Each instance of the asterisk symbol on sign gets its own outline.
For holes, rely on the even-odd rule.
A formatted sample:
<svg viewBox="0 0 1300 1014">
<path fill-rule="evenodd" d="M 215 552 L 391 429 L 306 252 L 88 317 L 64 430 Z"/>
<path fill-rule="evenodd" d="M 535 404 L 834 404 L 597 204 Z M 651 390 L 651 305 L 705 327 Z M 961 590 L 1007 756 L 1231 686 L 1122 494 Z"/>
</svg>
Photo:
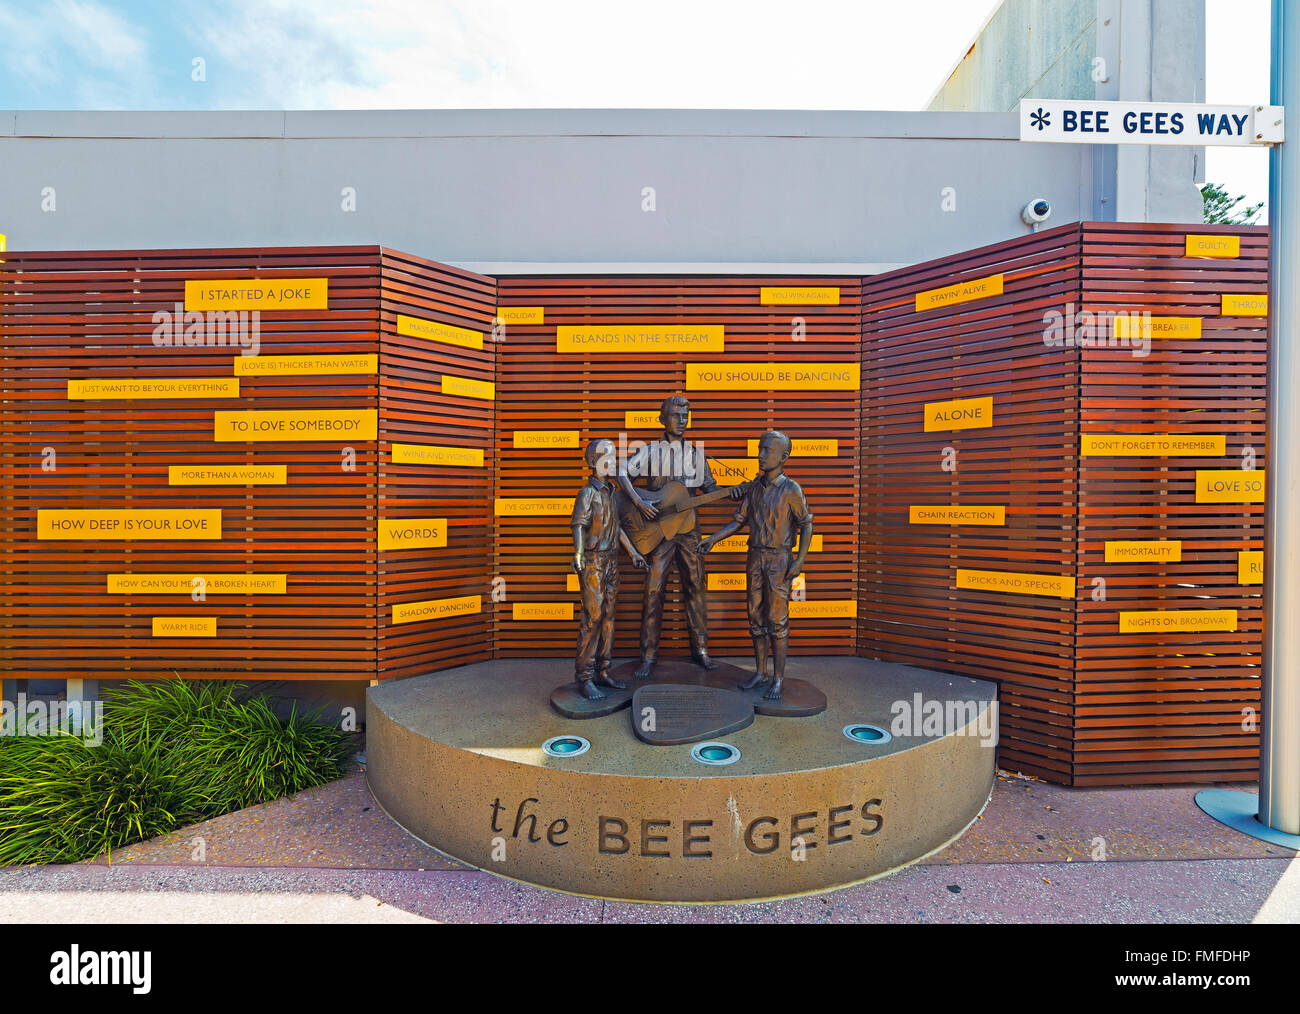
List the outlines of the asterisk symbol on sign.
<svg viewBox="0 0 1300 1014">
<path fill-rule="evenodd" d="M 1040 131 L 1044 130 L 1050 123 L 1050 113 L 1044 111 L 1042 107 L 1038 107 L 1031 115 L 1031 123 Z"/>
</svg>

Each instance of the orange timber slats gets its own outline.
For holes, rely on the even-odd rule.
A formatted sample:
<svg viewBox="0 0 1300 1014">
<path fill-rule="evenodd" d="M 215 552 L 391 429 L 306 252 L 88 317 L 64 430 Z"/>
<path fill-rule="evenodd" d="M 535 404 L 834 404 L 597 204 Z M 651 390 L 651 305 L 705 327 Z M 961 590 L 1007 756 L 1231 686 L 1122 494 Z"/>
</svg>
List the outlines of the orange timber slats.
<svg viewBox="0 0 1300 1014">
<path fill-rule="evenodd" d="M 492 511 L 495 458 L 493 436 L 494 401 L 485 397 L 495 380 L 495 348 L 492 332 L 496 293 L 493 279 L 384 248 L 382 264 L 379 502 L 381 518 L 445 521 L 445 546 L 380 550 L 378 568 L 379 677 L 408 676 L 492 657 L 491 601 Z M 443 617 L 394 623 L 393 606 L 441 600 L 463 600 Z M 449 325 L 451 330 L 429 329 L 429 336 L 398 333 L 398 316 L 426 324 Z M 474 381 L 476 396 L 444 392 L 444 377 Z"/>
<path fill-rule="evenodd" d="M 863 294 L 862 513 L 860 541 L 859 654 L 999 681 L 1002 764 L 1056 780 L 1069 780 L 1074 713 L 1072 692 L 1075 602 L 1071 591 L 1062 596 L 957 588 L 958 570 L 1074 577 L 1078 360 L 1070 351 L 1044 345 L 1044 315 L 1078 298 L 1080 232 L 1067 226 L 868 278 Z M 990 397 L 992 426 L 925 431 L 925 404 Z M 916 294 L 990 278 L 979 297 L 917 311 Z M 974 519 L 999 523 L 947 523 L 935 507 L 970 509 Z"/>
<path fill-rule="evenodd" d="M 792 651 L 851 655 L 856 647 L 850 601 L 855 597 L 857 505 L 857 391 L 687 390 L 687 363 L 858 362 L 860 277 L 650 276 L 504 277 L 498 280 L 501 307 L 542 307 L 542 324 L 510 324 L 497 351 L 497 496 L 505 498 L 572 498 L 586 480 L 581 448 L 593 437 L 649 442 L 663 433 L 657 423 L 627 428 L 625 413 L 635 411 L 657 416 L 663 397 L 682 392 L 690 398 L 692 419 L 687 438 L 702 442 L 722 486 L 757 474 L 746 444 L 768 428 L 780 428 L 796 440 L 836 441 L 834 456 L 790 459 L 788 473 L 802 484 L 814 514 L 821 550 L 809 553 L 806 569 L 808 603 L 848 611 L 848 615 L 792 618 Z M 579 597 L 566 586 L 572 547 L 567 513 L 541 517 L 497 517 L 495 574 L 504 579 L 508 597 L 497 605 L 497 652 L 501 656 L 564 655 L 573 652 L 576 622 L 513 618 L 516 603 L 572 603 L 576 620 Z M 724 328 L 723 353 L 675 351 L 584 355 L 557 352 L 557 325 L 717 325 Z M 751 654 L 743 590 L 710 591 L 710 651 L 720 656 Z M 637 655 L 644 580 L 622 555 L 616 653 L 621 659 Z M 839 287 L 840 305 L 761 305 L 759 288 L 764 287 Z M 671 577 L 660 657 L 688 654 L 678 577 Z M 515 431 L 576 432 L 576 446 L 553 449 L 515 446 Z M 745 553 L 715 549 L 707 558 L 707 569 L 716 581 L 744 573 Z M 734 502 L 725 501 L 700 508 L 701 531 L 713 532 L 732 518 Z"/>
<path fill-rule="evenodd" d="M 1222 296 L 1267 293 L 1267 229 L 1262 227 L 1084 223 L 1082 311 L 1151 313 L 1154 335 L 1147 348 L 1082 347 L 1081 434 L 1098 435 L 1188 436 L 1221 441 L 1222 450 L 1193 443 L 1181 453 L 1120 456 L 1105 446 L 1080 459 L 1079 537 L 1080 587 L 1076 656 L 1074 782 L 1085 785 L 1250 778 L 1257 769 L 1261 621 L 1260 572 L 1239 581 L 1239 553 L 1263 550 L 1264 504 L 1232 495 L 1223 502 L 1197 502 L 1197 471 L 1226 471 L 1231 482 L 1264 468 L 1267 330 L 1263 313 L 1225 317 Z M 1235 615 L 1235 629 L 1128 633 L 1119 628 L 1122 613 L 1143 612 L 1197 621 L 1224 609 Z M 1236 257 L 1187 257 L 1187 234 L 1239 238 Z M 1132 559 L 1115 559 L 1117 542 L 1142 543 Z M 1098 578 L 1105 581 L 1104 600 L 1089 594 Z M 1185 331 L 1177 335 L 1160 318 L 1174 318 Z"/>
<path fill-rule="evenodd" d="M 239 376 L 237 397 L 70 398 L 69 381 L 231 379 L 242 349 L 218 321 L 184 316 L 185 280 L 326 278 L 329 308 L 260 310 L 260 355 L 377 354 L 380 269 L 377 248 L 281 249 L 7 253 L 0 268 L 3 356 L 3 516 L 3 670 L 5 677 L 218 676 L 353 678 L 374 672 L 374 443 L 353 441 L 356 462 L 346 468 L 343 440 L 231 442 L 214 441 L 214 414 L 219 411 L 362 410 L 376 406 L 375 375 Z M 39 510 L 219 510 L 220 539 L 37 539 Z M 171 466 L 266 466 L 285 468 L 283 483 L 181 485 L 169 480 Z M 109 591 L 109 583 L 154 574 L 205 578 L 201 587 L 126 594 Z M 230 575 L 285 575 L 284 593 L 219 594 L 220 582 Z M 154 617 L 212 620 L 210 636 L 154 636 Z"/>
</svg>

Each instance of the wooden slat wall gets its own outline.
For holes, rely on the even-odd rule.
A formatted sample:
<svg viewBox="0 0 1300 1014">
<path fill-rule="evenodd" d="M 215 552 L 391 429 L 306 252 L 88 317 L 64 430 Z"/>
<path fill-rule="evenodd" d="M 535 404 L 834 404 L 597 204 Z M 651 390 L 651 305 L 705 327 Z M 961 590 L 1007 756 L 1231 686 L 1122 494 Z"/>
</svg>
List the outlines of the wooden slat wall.
<svg viewBox="0 0 1300 1014">
<path fill-rule="evenodd" d="M 1074 600 L 955 588 L 956 568 L 1043 574 L 1074 574 L 1078 356 L 1043 344 L 1044 314 L 1076 298 L 1079 284 L 1079 228 L 1063 227 L 869 278 L 863 294 L 862 503 L 860 546 L 859 654 L 999 681 L 1002 763 L 1055 780 L 1069 779 L 1073 728 Z M 926 433 L 923 428 L 924 403 L 987 396 L 993 397 L 993 427 Z M 910 524 L 910 505 L 1005 506 L 1005 526 Z M 916 312 L 915 293 L 1000 273 L 1004 275 L 1005 294 Z M 943 470 L 945 447 L 956 451 L 956 471 Z"/>
<path fill-rule="evenodd" d="M 768 428 L 779 427 L 793 438 L 833 438 L 839 440 L 839 456 L 789 461 L 788 472 L 804 486 L 824 548 L 807 556 L 807 600 L 852 600 L 856 565 L 858 392 L 685 391 L 685 364 L 689 361 L 857 361 L 860 277 L 663 276 L 576 276 L 499 278 L 501 306 L 544 306 L 543 325 L 511 325 L 498 351 L 498 497 L 573 497 L 586 479 L 581 448 L 595 436 L 619 437 L 627 410 L 658 412 L 663 396 L 683 392 L 691 399 L 692 423 L 687 437 L 704 442 L 706 453 L 715 458 L 746 458 L 746 442 Z M 565 589 L 572 548 L 567 515 L 542 518 L 497 518 L 496 573 L 506 580 L 508 599 L 497 605 L 497 653 L 502 656 L 567 655 L 574 649 L 578 595 Z M 556 325 L 657 323 L 719 323 L 725 326 L 725 352 L 693 355 L 573 355 L 556 353 Z M 710 650 L 718 656 L 751 654 L 743 591 L 710 592 Z M 856 647 L 852 618 L 793 618 L 792 651 L 851 655 Z M 644 579 L 623 556 L 616 653 L 620 659 L 637 656 Z M 759 303 L 761 286 L 839 286 L 840 306 L 764 306 Z M 683 656 L 689 651 L 676 575 L 670 581 L 660 657 Z M 579 430 L 578 449 L 536 450 L 514 448 L 514 430 Z M 573 602 L 575 621 L 512 620 L 515 602 Z M 744 554 L 715 551 L 707 558 L 710 573 L 744 573 Z M 712 532 L 732 517 L 734 502 L 702 507 L 702 531 Z M 627 432 L 627 440 L 651 440 L 663 431 L 658 427 Z M 792 338 L 795 316 L 807 322 L 803 341 Z"/>
<path fill-rule="evenodd" d="M 1081 425 L 1082 433 L 1213 434 L 1227 437 L 1223 457 L 1083 457 L 1080 461 L 1080 585 L 1076 669 L 1075 784 L 1192 781 L 1251 777 L 1258 764 L 1258 725 L 1242 719 L 1258 715 L 1261 638 L 1261 587 L 1238 584 L 1237 551 L 1263 548 L 1264 504 L 1196 503 L 1196 469 L 1241 469 L 1247 448 L 1254 448 L 1257 469 L 1265 468 L 1266 319 L 1220 316 L 1221 294 L 1267 292 L 1267 232 L 1266 228 L 1084 223 L 1082 309 L 1093 312 L 1147 310 L 1155 316 L 1202 317 L 1202 338 L 1191 340 L 1154 340 L 1144 359 L 1123 348 L 1082 348 Z M 1236 609 L 1237 632 L 1119 633 L 1121 610 Z M 1105 563 L 1106 540 L 1181 540 L 1179 563 Z M 1187 233 L 1240 236 L 1240 256 L 1234 259 L 1186 258 Z M 1097 576 L 1105 579 L 1105 601 L 1094 601 L 1088 591 Z"/>
<path fill-rule="evenodd" d="M 0 539 L 0 673 L 9 678 L 146 676 L 353 679 L 409 675 L 494 656 L 568 655 L 576 620 L 513 620 L 515 603 L 578 604 L 566 587 L 571 546 L 566 516 L 494 517 L 493 497 L 572 498 L 586 477 L 580 449 L 593 436 L 653 440 L 658 428 L 625 429 L 625 411 L 656 412 L 665 393 L 686 392 L 694 406 L 691 434 L 715 458 L 747 459 L 746 441 L 774 426 L 799 439 L 838 440 L 838 456 L 791 460 L 789 471 L 806 489 L 824 545 L 806 565 L 809 603 L 857 600 L 857 619 L 803 616 L 792 622 L 796 652 L 860 654 L 999 681 L 1003 765 L 1074 785 L 1248 777 L 1256 765 L 1261 586 L 1238 584 L 1237 552 L 1263 548 L 1263 505 L 1195 503 L 1197 468 L 1239 469 L 1249 447 L 1264 466 L 1265 319 L 1220 316 L 1221 295 L 1266 291 L 1266 229 L 1077 223 L 874 277 L 541 276 L 492 279 L 378 247 L 6 254 L 0 266 Z M 237 348 L 154 345 L 155 313 L 181 303 L 185 278 L 329 277 L 329 309 L 262 311 L 262 355 L 377 353 L 380 374 L 242 378 L 239 398 L 69 401 L 70 378 L 231 377 Z M 221 508 L 221 541 L 37 541 L 38 508 Z M 378 409 L 379 441 L 214 443 L 216 409 Z M 686 362 L 861 362 L 860 392 L 685 391 Z M 1155 342 L 1145 358 L 1128 349 L 1045 345 L 1049 313 L 1146 310 L 1161 316 L 1202 317 L 1201 339 Z M 558 324 L 722 323 L 727 345 L 722 354 L 557 354 Z M 286 595 L 107 595 L 108 573 L 287 573 Z M 1224 434 L 1223 458 L 1080 458 L 1082 433 Z M 1121 610 L 1237 609 L 1237 632 L 1158 635 L 1119 633 Z M 287 486 L 168 486 L 168 464 L 286 464 Z M 956 589 L 956 568 L 1074 577 L 1076 593 L 1064 598 Z M 376 535 L 381 518 L 448 518 L 447 547 L 379 552 Z M 750 652 L 742 592 L 711 591 L 711 649 L 719 656 Z M 993 427 L 924 432 L 924 403 L 990 396 Z M 1006 506 L 1004 527 L 909 524 L 909 506 Z M 1003 294 L 916 312 L 915 293 L 1001 273 Z M 643 578 L 624 560 L 617 655 L 636 656 Z M 1181 563 L 1106 563 L 1106 541 L 1181 540 Z M 393 463 L 393 443 L 482 449 L 481 467 Z M 407 624 L 390 622 L 395 604 L 481 595 L 479 611 Z M 397 334 L 399 313 L 483 333 L 482 349 Z M 839 287 L 839 306 L 761 306 L 760 286 Z M 216 616 L 216 638 L 152 638 L 152 616 Z M 1229 260 L 1184 257 L 1187 232 L 1240 235 L 1242 256 Z M 661 655 L 688 651 L 677 579 L 672 577 Z M 514 430 L 578 431 L 578 448 L 516 449 Z M 544 307 L 545 321 L 491 333 L 497 307 Z M 444 375 L 496 384 L 494 401 L 441 393 Z M 744 553 L 713 553 L 710 573 L 743 573 Z M 726 523 L 732 504 L 703 508 L 705 532 Z"/>
<path fill-rule="evenodd" d="M 153 314 L 183 302 L 185 278 L 328 277 L 329 309 L 263 311 L 261 319 L 261 354 L 377 353 L 380 277 L 377 247 L 46 253 L 7 253 L 0 268 L 0 333 L 5 399 L 0 416 L 3 480 L 0 612 L 5 618 L 0 667 L 6 677 L 230 676 L 342 679 L 372 674 L 375 666 L 374 443 L 357 443 L 355 471 L 340 467 L 343 442 L 215 443 L 212 413 L 225 409 L 358 409 L 376 406 L 376 376 L 243 377 L 238 399 L 68 401 L 67 382 L 79 378 L 231 377 L 237 349 L 219 346 L 156 347 Z M 224 537 L 219 541 L 37 541 L 35 512 L 42 508 L 177 508 L 221 508 Z M 285 595 L 211 595 L 200 603 L 185 595 L 106 595 L 106 574 L 204 572 L 287 573 Z M 168 486 L 169 464 L 287 464 L 287 485 Z M 217 617 L 217 635 L 206 638 L 151 637 L 151 616 Z M 57 455 L 54 470 L 42 470 L 43 448 Z"/>
<path fill-rule="evenodd" d="M 414 675 L 492 657 L 491 561 L 494 457 L 494 401 L 441 393 L 443 375 L 493 383 L 496 344 L 491 337 L 497 287 L 492 279 L 384 248 L 383 257 L 379 491 L 380 515 L 386 518 L 447 518 L 447 547 L 380 552 L 378 567 L 379 677 Z M 392 443 L 479 449 L 484 453 L 482 467 L 392 463 Z M 469 596 L 481 598 L 480 611 L 419 622 L 392 624 L 393 604 Z M 483 336 L 481 350 L 397 333 L 398 314 L 475 331 Z"/>
</svg>

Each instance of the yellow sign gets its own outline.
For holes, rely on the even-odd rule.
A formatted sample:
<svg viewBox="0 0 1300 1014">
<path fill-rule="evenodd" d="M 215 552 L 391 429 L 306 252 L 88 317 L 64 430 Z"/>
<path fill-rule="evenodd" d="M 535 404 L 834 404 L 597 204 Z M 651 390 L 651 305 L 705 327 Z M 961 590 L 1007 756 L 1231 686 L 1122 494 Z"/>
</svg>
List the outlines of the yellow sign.
<svg viewBox="0 0 1300 1014">
<path fill-rule="evenodd" d="M 1238 552 L 1238 583 L 1244 585 L 1258 585 L 1263 583 L 1263 552 L 1258 550 L 1244 550 Z"/>
<path fill-rule="evenodd" d="M 498 307 L 496 315 L 499 320 L 507 324 L 544 324 L 544 307 L 538 306 L 530 307 L 522 306 L 520 307 Z"/>
<path fill-rule="evenodd" d="M 234 375 L 239 376 L 353 375 L 377 374 L 378 370 L 378 353 L 335 356 L 311 355 L 301 356 L 238 356 L 233 359 Z"/>
<path fill-rule="evenodd" d="M 282 464 L 263 465 L 222 465 L 218 466 L 172 465 L 168 467 L 168 484 L 180 486 L 201 485 L 282 485 L 287 483 L 287 466 Z"/>
<path fill-rule="evenodd" d="M 388 550 L 402 550 L 445 547 L 447 544 L 448 526 L 446 518 L 417 518 L 415 519 L 380 519 L 378 527 L 378 547 L 381 551 Z"/>
<path fill-rule="evenodd" d="M 512 620 L 533 620 L 564 621 L 573 620 L 573 603 L 539 602 L 520 603 L 512 603 Z"/>
<path fill-rule="evenodd" d="M 748 534 L 732 535 L 715 544 L 712 552 L 746 552 L 748 548 Z M 809 552 L 822 552 L 823 538 L 822 534 L 813 534 L 809 548 Z"/>
<path fill-rule="evenodd" d="M 1225 454 L 1226 439 L 1223 435 L 1143 434 L 1082 434 L 1081 438 L 1080 453 L 1082 457 L 1097 456 L 1127 457 L 1132 456 L 1175 456 L 1220 457 Z"/>
<path fill-rule="evenodd" d="M 1181 540 L 1151 540 L 1149 541 L 1105 541 L 1105 561 L 1109 563 L 1118 562 L 1181 562 Z"/>
<path fill-rule="evenodd" d="M 580 591 L 579 580 L 578 575 L 574 573 L 569 573 L 566 578 L 566 590 L 570 592 L 576 592 Z"/>
<path fill-rule="evenodd" d="M 1217 631 L 1237 631 L 1237 611 L 1233 609 L 1214 610 L 1180 610 L 1120 611 L 1119 630 L 1126 633 L 1158 633 L 1192 631 L 1212 632 Z"/>
<path fill-rule="evenodd" d="M 637 324 L 633 325 L 562 325 L 557 327 L 556 349 L 558 353 L 584 353 L 607 354 L 643 352 L 724 352 L 724 324 Z"/>
<path fill-rule="evenodd" d="M 784 363 L 694 363 L 686 365 L 686 390 L 776 391 L 781 390 L 836 390 L 855 391 L 860 389 L 860 363 L 788 362 Z"/>
<path fill-rule="evenodd" d="M 796 600 L 792 599 L 789 603 L 789 616 L 796 619 L 801 618 L 854 618 L 857 614 L 856 600 Z"/>
<path fill-rule="evenodd" d="M 1233 235 L 1202 235 L 1188 234 L 1185 241 L 1185 257 L 1236 258 L 1240 256 L 1240 237 Z"/>
<path fill-rule="evenodd" d="M 396 320 L 396 328 L 399 335 L 410 336 L 471 349 L 483 349 L 483 336 L 481 332 L 448 324 L 398 314 Z"/>
<path fill-rule="evenodd" d="M 513 435 L 513 447 L 518 448 L 546 449 L 563 448 L 577 448 L 579 444 L 579 431 L 551 431 L 529 430 L 514 430 Z"/>
<path fill-rule="evenodd" d="M 214 442 L 363 440 L 375 440 L 377 433 L 377 409 L 338 410 L 304 409 L 300 410 L 267 410 L 215 411 L 214 416 Z"/>
<path fill-rule="evenodd" d="M 708 591 L 744 591 L 747 587 L 747 576 L 745 572 L 730 572 L 728 573 L 709 573 L 707 580 Z M 800 574 L 791 584 L 792 591 L 806 589 L 806 574 Z"/>
<path fill-rule="evenodd" d="M 760 305 L 840 305 L 840 287 L 760 287 Z"/>
<path fill-rule="evenodd" d="M 1268 294 L 1222 294 L 1221 299 L 1221 316 L 1266 317 L 1268 312 Z"/>
<path fill-rule="evenodd" d="M 495 516 L 570 516 L 572 512 L 575 498 L 495 498 L 494 511 Z"/>
<path fill-rule="evenodd" d="M 456 616 L 481 613 L 481 595 L 426 600 L 392 605 L 392 624 L 399 624 L 440 619 Z"/>
<path fill-rule="evenodd" d="M 838 453 L 838 440 L 833 438 L 827 439 L 804 439 L 794 438 L 792 442 L 791 458 L 820 457 L 836 457 Z M 752 458 L 757 458 L 759 439 L 750 439 L 747 443 L 747 454 Z"/>
<path fill-rule="evenodd" d="M 730 458 L 716 459 L 710 458 L 708 462 L 709 468 L 716 481 L 724 485 L 734 485 L 754 478 L 758 473 L 757 463 L 753 459 L 743 458 Z"/>
<path fill-rule="evenodd" d="M 263 279 L 231 279 L 185 280 L 184 310 L 226 310 L 328 309 L 328 278 L 267 278 Z"/>
<path fill-rule="evenodd" d="M 1067 575 L 1051 575 L 979 570 L 956 569 L 956 587 L 960 589 L 982 590 L 1056 597 L 1061 598 L 1073 598 L 1075 594 L 1075 577 Z"/>
<path fill-rule="evenodd" d="M 441 394 L 449 396 L 459 396 L 491 401 L 495 399 L 495 387 L 494 382 L 443 374 L 441 384 Z"/>
<path fill-rule="evenodd" d="M 396 464 L 419 464 L 464 467 L 482 467 L 484 463 L 484 450 L 479 448 L 393 443 L 391 447 L 391 461 Z"/>
<path fill-rule="evenodd" d="M 152 637 L 216 637 L 216 617 L 152 617 Z"/>
<path fill-rule="evenodd" d="M 121 378 L 98 378 L 67 381 L 67 396 L 69 400 L 232 398 L 239 397 L 239 380 L 235 378 L 157 378 L 143 379 Z"/>
<path fill-rule="evenodd" d="M 1145 337 L 1153 339 L 1176 340 L 1188 340 L 1202 338 L 1202 319 L 1198 317 L 1142 316 L 1133 313 L 1127 314 L 1120 312 L 1114 316 L 1114 336 L 1118 339 L 1124 339 Z"/>
<path fill-rule="evenodd" d="M 993 423 L 993 397 L 979 397 L 981 398 L 962 399 L 925 404 L 923 409 L 924 431 L 929 432 L 991 427 Z"/>
<path fill-rule="evenodd" d="M 107 575 L 106 594 L 182 594 L 189 595 L 199 589 L 206 595 L 286 594 L 287 589 L 287 574 L 221 573 L 161 574 L 153 573 L 118 573 Z"/>
<path fill-rule="evenodd" d="M 650 411 L 631 411 L 625 412 L 625 420 L 624 425 L 626 429 L 662 428 L 659 409 Z M 688 412 L 688 425 L 690 425 L 692 413 Z"/>
<path fill-rule="evenodd" d="M 221 509 L 40 509 L 37 513 L 37 540 L 216 540 L 222 537 Z"/>
<path fill-rule="evenodd" d="M 1265 499 L 1265 474 L 1263 470 L 1249 470 L 1232 469 L 1228 470 L 1197 470 L 1196 475 L 1196 503 L 1262 503 Z"/>
<path fill-rule="evenodd" d="M 917 506 L 909 506 L 909 524 L 930 524 L 1005 525 L 1005 506 L 979 506 L 933 505 Z"/>
<path fill-rule="evenodd" d="M 919 292 L 915 295 L 915 311 L 919 312 L 943 306 L 962 303 L 1003 294 L 1004 274 L 997 274 L 990 276 L 961 282 L 950 286 Z"/>
</svg>

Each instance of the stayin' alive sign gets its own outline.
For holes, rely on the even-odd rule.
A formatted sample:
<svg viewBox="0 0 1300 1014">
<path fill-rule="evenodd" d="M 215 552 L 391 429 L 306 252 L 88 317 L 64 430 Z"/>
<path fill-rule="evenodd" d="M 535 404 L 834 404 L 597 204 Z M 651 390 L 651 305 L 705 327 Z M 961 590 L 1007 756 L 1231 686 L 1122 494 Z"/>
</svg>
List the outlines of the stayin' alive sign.
<svg viewBox="0 0 1300 1014">
<path fill-rule="evenodd" d="M 1283 141 L 1283 109 L 1279 106 L 1225 106 L 1198 104 L 1112 101 L 1022 99 L 1020 103 L 1020 140 L 1065 143 L 1224 146 L 1270 145 Z"/>
</svg>

